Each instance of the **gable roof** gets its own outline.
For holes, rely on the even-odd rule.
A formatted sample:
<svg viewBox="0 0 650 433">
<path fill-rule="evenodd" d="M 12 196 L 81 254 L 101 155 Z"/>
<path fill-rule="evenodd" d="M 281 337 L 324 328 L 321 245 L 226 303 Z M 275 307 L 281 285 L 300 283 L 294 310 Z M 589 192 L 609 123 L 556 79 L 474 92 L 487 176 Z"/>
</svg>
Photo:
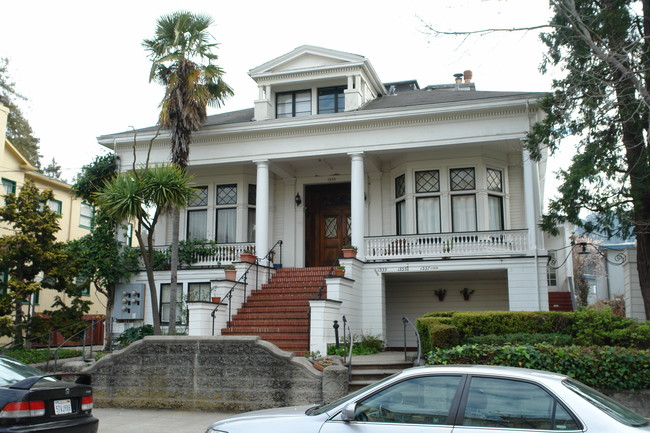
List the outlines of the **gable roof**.
<svg viewBox="0 0 650 433">
<path fill-rule="evenodd" d="M 304 45 L 294 49 L 290 52 L 262 64 L 249 70 L 249 74 L 254 80 L 256 77 L 280 74 L 291 72 L 319 69 L 326 67 L 360 65 L 368 61 L 364 56 L 324 48 L 310 45 Z"/>
</svg>

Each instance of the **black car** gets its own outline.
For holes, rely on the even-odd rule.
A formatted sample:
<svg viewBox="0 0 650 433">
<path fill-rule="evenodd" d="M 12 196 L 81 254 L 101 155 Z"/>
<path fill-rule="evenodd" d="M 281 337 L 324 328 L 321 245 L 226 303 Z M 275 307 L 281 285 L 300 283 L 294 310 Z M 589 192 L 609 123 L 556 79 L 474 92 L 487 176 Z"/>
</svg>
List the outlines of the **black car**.
<svg viewBox="0 0 650 433">
<path fill-rule="evenodd" d="M 8 432 L 85 433 L 96 433 L 98 429 L 98 420 L 91 415 L 93 404 L 93 396 L 89 376 L 81 374 L 48 375 L 41 371 L 11 358 L 0 356 L 0 433 Z M 71 377 L 76 377 L 76 381 L 66 381 Z"/>
</svg>

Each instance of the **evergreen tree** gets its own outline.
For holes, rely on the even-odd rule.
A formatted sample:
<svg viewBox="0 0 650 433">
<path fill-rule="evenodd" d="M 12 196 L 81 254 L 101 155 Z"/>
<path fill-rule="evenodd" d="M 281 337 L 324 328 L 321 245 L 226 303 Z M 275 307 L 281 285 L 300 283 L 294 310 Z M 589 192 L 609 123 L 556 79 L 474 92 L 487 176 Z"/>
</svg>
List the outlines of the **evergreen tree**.
<svg viewBox="0 0 650 433">
<path fill-rule="evenodd" d="M 36 167 L 40 167 L 39 139 L 34 137 L 32 128 L 20 109 L 17 104 L 17 100 L 26 100 L 26 98 L 17 92 L 9 74 L 9 62 L 7 58 L 0 58 L 0 102 L 10 110 L 7 121 L 7 138 L 20 152 L 30 163 Z"/>
</svg>

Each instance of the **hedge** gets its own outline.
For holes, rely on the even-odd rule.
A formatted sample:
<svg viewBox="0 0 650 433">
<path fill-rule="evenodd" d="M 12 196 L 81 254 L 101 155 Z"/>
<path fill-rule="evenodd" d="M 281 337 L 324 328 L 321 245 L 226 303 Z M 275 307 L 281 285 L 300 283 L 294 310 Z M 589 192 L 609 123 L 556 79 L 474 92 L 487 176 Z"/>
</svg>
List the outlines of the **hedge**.
<svg viewBox="0 0 650 433">
<path fill-rule="evenodd" d="M 458 346 L 448 349 L 434 349 L 428 353 L 427 363 L 431 365 L 442 364 L 478 364 L 511 366 L 550 371 L 568 375 L 594 388 L 617 390 L 636 390 L 650 388 L 650 351 L 626 348 L 570 346 L 554 346 L 547 344 L 535 345 L 507 345 L 503 346 L 469 345 Z"/>
</svg>

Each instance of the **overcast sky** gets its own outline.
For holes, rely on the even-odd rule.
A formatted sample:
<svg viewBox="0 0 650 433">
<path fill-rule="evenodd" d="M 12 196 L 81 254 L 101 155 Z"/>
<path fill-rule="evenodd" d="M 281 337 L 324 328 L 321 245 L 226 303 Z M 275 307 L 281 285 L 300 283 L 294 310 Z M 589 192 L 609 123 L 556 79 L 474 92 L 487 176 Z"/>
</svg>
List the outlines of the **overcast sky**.
<svg viewBox="0 0 650 433">
<path fill-rule="evenodd" d="M 143 39 L 153 37 L 157 17 L 180 9 L 212 15 L 216 23 L 211 32 L 220 45 L 218 64 L 226 70 L 225 80 L 236 92 L 221 110 L 211 110 L 209 114 L 252 107 L 257 94 L 256 85 L 246 72 L 305 43 L 368 57 L 383 82 L 417 79 L 421 86 L 453 82 L 453 73 L 471 69 L 478 90 L 525 91 L 550 91 L 550 77 L 541 75 L 538 69 L 544 50 L 536 32 L 503 33 L 464 40 L 456 38 L 433 38 L 427 35 L 423 21 L 443 30 L 470 30 L 489 27 L 508 27 L 537 25 L 548 21 L 548 0 L 403 0 L 396 2 L 333 0 L 319 2 L 282 0 L 268 1 L 139 0 L 81 1 L 22 0 L 3 3 L 0 19 L 0 57 L 9 57 L 11 75 L 18 91 L 30 100 L 21 106 L 40 143 L 44 166 L 54 157 L 63 168 L 63 177 L 70 181 L 81 167 L 106 150 L 97 144 L 97 136 L 156 124 L 162 88 L 148 82 L 150 63 L 141 44 Z"/>
</svg>

